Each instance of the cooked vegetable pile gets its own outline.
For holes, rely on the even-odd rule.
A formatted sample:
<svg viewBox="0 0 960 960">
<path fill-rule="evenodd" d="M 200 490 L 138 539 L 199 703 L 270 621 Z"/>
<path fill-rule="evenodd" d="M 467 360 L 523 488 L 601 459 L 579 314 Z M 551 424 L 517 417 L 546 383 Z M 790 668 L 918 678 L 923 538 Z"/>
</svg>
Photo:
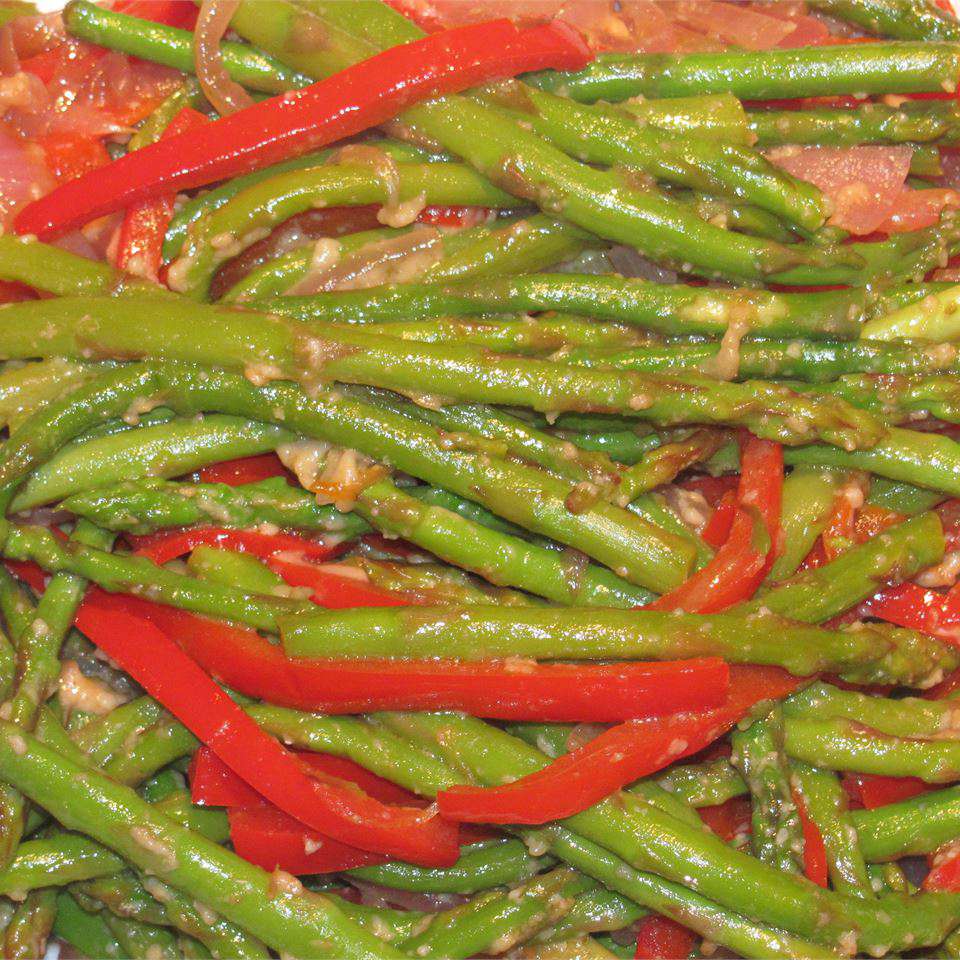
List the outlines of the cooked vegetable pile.
<svg viewBox="0 0 960 960">
<path fill-rule="evenodd" d="M 0 702 L 0 923 L 4 958 L 41 958 L 50 944 L 89 958 L 603 958 L 960 956 L 960 202 L 960 20 L 928 0 L 817 0 L 771 4 L 683 0 L 517 4 L 506 20 L 485 4 L 304 0 L 123 0 L 108 7 L 81 0 L 45 17 L 18 0 L 0 0 Z"/>
</svg>

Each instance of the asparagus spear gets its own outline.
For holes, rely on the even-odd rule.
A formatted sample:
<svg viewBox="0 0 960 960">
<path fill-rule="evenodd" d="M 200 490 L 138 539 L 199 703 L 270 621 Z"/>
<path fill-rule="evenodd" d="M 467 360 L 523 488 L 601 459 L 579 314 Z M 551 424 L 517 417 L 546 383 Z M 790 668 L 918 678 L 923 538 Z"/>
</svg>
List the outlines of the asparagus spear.
<svg viewBox="0 0 960 960">
<path fill-rule="evenodd" d="M 903 40 L 960 41 L 960 26 L 955 17 L 935 4 L 921 0 L 813 0 L 812 7 L 830 15 L 855 24 L 868 32 Z"/>
<path fill-rule="evenodd" d="M 745 729 L 737 729 L 731 734 L 732 763 L 738 769 L 747 785 L 751 796 L 752 820 L 751 844 L 754 854 L 761 860 L 787 873 L 799 874 L 803 873 L 804 841 L 798 809 L 792 794 L 789 769 L 784 752 L 784 721 L 779 706 L 775 706 L 766 715 L 753 720 Z"/>
<path fill-rule="evenodd" d="M 923 685 L 951 666 L 958 658 L 937 642 L 911 631 L 881 630 L 872 625 L 846 631 L 830 631 L 794 624 L 760 610 L 746 617 L 735 614 L 683 615 L 656 611 L 568 610 L 471 606 L 465 607 L 371 608 L 312 612 L 279 620 L 285 649 L 291 656 L 407 656 L 415 658 L 453 656 L 475 659 L 516 655 L 541 659 L 670 659 L 718 655 L 735 662 L 778 664 L 798 675 L 837 670 L 878 683 L 883 676 L 894 682 Z M 775 589 L 758 606 L 777 601 Z"/>
<path fill-rule="evenodd" d="M 867 94 L 879 94 L 954 91 L 960 70 L 959 53 L 952 44 L 920 42 L 884 42 L 869 45 L 810 47 L 761 51 L 729 50 L 721 53 L 601 55 L 579 73 L 546 72 L 528 76 L 526 82 L 585 103 L 600 100 L 619 101 L 639 95 L 655 97 L 691 96 L 723 89 L 742 99 L 757 100 L 844 95 L 853 90 Z"/>
</svg>

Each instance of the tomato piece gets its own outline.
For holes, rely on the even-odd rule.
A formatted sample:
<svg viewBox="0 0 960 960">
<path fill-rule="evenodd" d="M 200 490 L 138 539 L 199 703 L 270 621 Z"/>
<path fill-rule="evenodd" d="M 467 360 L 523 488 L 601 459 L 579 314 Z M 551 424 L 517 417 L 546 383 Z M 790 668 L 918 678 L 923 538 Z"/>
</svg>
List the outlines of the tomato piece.
<svg viewBox="0 0 960 960">
<path fill-rule="evenodd" d="M 637 942 L 634 956 L 636 960 L 686 960 L 691 954 L 698 940 L 697 935 L 670 918 L 657 915 L 650 915 L 642 919 L 637 928 Z"/>
<path fill-rule="evenodd" d="M 698 809 L 699 815 L 712 832 L 728 843 L 751 832 L 752 806 L 749 797 L 733 797 L 722 804 Z"/>
<path fill-rule="evenodd" d="M 36 141 L 44 151 L 47 167 L 58 182 L 72 180 L 110 163 L 111 158 L 102 140 L 68 132 L 54 132 L 38 137 Z"/>
</svg>

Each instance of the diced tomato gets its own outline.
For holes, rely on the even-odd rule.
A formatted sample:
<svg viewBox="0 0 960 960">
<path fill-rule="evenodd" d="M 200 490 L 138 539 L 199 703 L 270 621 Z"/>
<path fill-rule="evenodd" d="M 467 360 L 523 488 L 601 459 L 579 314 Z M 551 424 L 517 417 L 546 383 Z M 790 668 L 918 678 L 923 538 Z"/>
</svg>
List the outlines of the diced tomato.
<svg viewBox="0 0 960 960">
<path fill-rule="evenodd" d="M 224 461 L 201 468 L 196 475 L 198 481 L 204 483 L 221 483 L 231 486 L 237 486 L 257 482 L 275 477 L 284 477 L 289 480 L 294 479 L 274 453 L 253 456 Z"/>
<path fill-rule="evenodd" d="M 893 211 L 888 218 L 878 225 L 877 230 L 887 234 L 907 232 L 932 226 L 938 223 L 944 209 L 960 207 L 960 193 L 953 189 L 928 188 L 926 189 L 904 189 L 898 198 Z"/>
<path fill-rule="evenodd" d="M 715 0 L 680 0 L 676 6 L 676 15 L 682 23 L 707 34 L 719 37 L 724 42 L 747 49 L 762 50 L 777 47 L 796 30 L 795 24 L 783 18 L 773 17 L 745 5 L 722 2 Z"/>
<path fill-rule="evenodd" d="M 102 140 L 68 132 L 54 132 L 37 138 L 36 142 L 40 145 L 44 152 L 48 169 L 58 182 L 71 180 L 109 163 L 111 158 Z"/>
<path fill-rule="evenodd" d="M 859 543 L 864 543 L 885 530 L 905 520 L 905 516 L 896 512 L 867 503 L 866 503 L 858 510 L 854 523 L 854 538 Z"/>
<path fill-rule="evenodd" d="M 909 172 L 912 150 L 909 146 L 887 146 L 866 145 L 845 148 L 812 146 L 803 147 L 787 146 L 768 151 L 767 156 L 790 174 L 818 186 L 831 201 L 833 210 L 829 223 L 859 236 L 875 232 L 895 213 Z"/>
<path fill-rule="evenodd" d="M 28 143 L 8 133 L 4 127 L 0 125 L 0 231 L 7 227 L 18 210 L 37 196 L 47 192 L 54 184 L 45 162 L 43 151 L 34 143 Z"/>
<path fill-rule="evenodd" d="M 691 954 L 698 940 L 695 934 L 672 919 L 658 915 L 650 915 L 642 919 L 638 926 L 635 960 L 686 960 Z"/>
</svg>

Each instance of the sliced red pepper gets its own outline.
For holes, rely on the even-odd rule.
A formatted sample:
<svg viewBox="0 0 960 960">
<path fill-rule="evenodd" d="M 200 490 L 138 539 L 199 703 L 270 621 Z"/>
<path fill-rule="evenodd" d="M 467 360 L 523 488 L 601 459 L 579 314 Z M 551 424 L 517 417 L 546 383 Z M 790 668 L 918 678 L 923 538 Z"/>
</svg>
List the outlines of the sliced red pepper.
<svg viewBox="0 0 960 960">
<path fill-rule="evenodd" d="M 741 506 L 756 509 L 765 523 L 771 545 L 769 558 L 771 563 L 779 553 L 781 536 L 780 523 L 784 474 L 784 463 L 782 445 L 747 434 L 741 441 L 741 474 L 737 492 L 738 501 Z"/>
<path fill-rule="evenodd" d="M 809 817 L 802 797 L 795 791 L 793 798 L 796 804 L 802 829 L 803 845 L 804 872 L 807 879 L 821 887 L 826 888 L 829 884 L 827 859 L 825 847 L 822 835 L 816 823 Z"/>
<path fill-rule="evenodd" d="M 223 549 L 249 553 L 262 559 L 270 558 L 276 554 L 292 551 L 316 559 L 326 559 L 336 554 L 340 546 L 331 546 L 309 538 L 289 533 L 268 534 L 253 530 L 239 530 L 211 527 L 201 527 L 159 532 L 142 536 L 127 536 L 135 555 L 146 557 L 158 564 L 163 564 L 189 553 L 198 545 L 208 545 Z"/>
<path fill-rule="evenodd" d="M 844 777 L 844 786 L 850 794 L 854 796 L 865 809 L 873 809 L 902 801 L 930 791 L 931 788 L 920 779 L 911 777 L 892 777 L 875 775 L 857 774 Z"/>
<path fill-rule="evenodd" d="M 741 442 L 741 473 L 727 535 L 710 562 L 681 585 L 647 607 L 659 610 L 681 610 L 691 613 L 718 612 L 752 597 L 779 551 L 781 539 L 780 520 L 783 480 L 783 455 L 781 445 L 746 434 Z M 717 520 L 711 536 L 718 535 L 728 520 L 726 513 Z"/>
<path fill-rule="evenodd" d="M 237 486 L 257 482 L 279 476 L 292 480 L 292 475 L 286 469 L 275 453 L 269 453 L 219 462 L 200 469 L 197 473 L 197 482 L 208 483 L 221 483 L 231 486 Z"/>
<path fill-rule="evenodd" d="M 172 193 L 135 203 L 126 210 L 119 232 L 115 263 L 118 269 L 159 283 L 159 274 L 162 263 L 162 248 L 166 233 L 175 210 L 176 195 Z M 171 120 L 160 139 L 168 139 L 207 124 L 209 120 L 205 115 L 189 107 L 185 107 Z"/>
<path fill-rule="evenodd" d="M 266 802 L 263 796 L 251 788 L 207 747 L 197 749 L 191 764 L 189 775 L 192 802 L 201 805 L 235 807 L 260 806 Z M 412 806 L 426 806 L 427 801 L 384 778 L 378 776 L 346 758 L 306 751 L 296 751 L 295 754 L 307 773 L 336 778 L 354 783 L 366 793 L 384 803 Z"/>
<path fill-rule="evenodd" d="M 385 863 L 390 858 L 345 844 L 321 833 L 305 829 L 304 825 L 275 807 L 262 806 L 229 809 L 230 838 L 236 854 L 267 871 L 279 869 L 294 875 L 303 875 L 328 873 Z"/>
<path fill-rule="evenodd" d="M 902 522 L 907 519 L 905 515 L 866 502 L 857 512 L 854 524 L 854 537 L 857 543 L 865 543 L 885 530 Z"/>
<path fill-rule="evenodd" d="M 659 915 L 650 915 L 643 918 L 637 926 L 637 942 L 634 956 L 635 960 L 686 960 L 691 954 L 699 939 L 692 931 L 673 920 Z"/>
<path fill-rule="evenodd" d="M 0 281 L 0 304 L 27 301 L 37 299 L 37 295 L 33 289 L 21 283 L 14 281 Z"/>
<path fill-rule="evenodd" d="M 457 28 L 393 47 L 306 88 L 288 92 L 253 105 L 199 129 L 151 145 L 114 161 L 108 174 L 84 177 L 66 184 L 24 208 L 16 219 L 17 232 L 47 238 L 143 200 L 224 180 L 308 152 L 376 126 L 424 99 L 454 93 L 497 79 L 543 68 L 580 69 L 590 60 L 589 49 L 576 31 L 558 21 L 522 29 L 504 19 Z"/>
<path fill-rule="evenodd" d="M 474 227 L 488 222 L 494 213 L 490 208 L 474 206 L 427 206 L 421 212 L 417 219 L 420 223 L 439 226 L 465 228 Z"/>
<path fill-rule="evenodd" d="M 189 0 L 119 0 L 113 6 L 113 10 L 127 15 L 186 30 L 193 30 L 199 12 L 197 6 Z"/>
<path fill-rule="evenodd" d="M 935 853 L 931 860 L 931 869 L 922 883 L 923 890 L 932 891 L 960 892 L 960 844 L 955 841 L 947 844 Z"/>
<path fill-rule="evenodd" d="M 129 611 L 152 622 L 214 678 L 245 695 L 280 705 L 325 713 L 360 713 L 378 710 L 463 710 L 475 715 L 502 719 L 553 722 L 603 722 L 712 705 L 721 702 L 726 686 L 726 663 L 713 658 L 673 662 L 571 665 L 505 661 L 317 660 L 287 658 L 282 649 L 254 631 L 203 618 L 179 609 L 157 605 L 138 598 L 93 591 L 97 606 Z"/>
<path fill-rule="evenodd" d="M 699 816 L 712 832 L 728 843 L 751 832 L 752 818 L 752 807 L 750 799 L 746 797 L 733 797 L 722 804 L 698 809 Z"/>
<path fill-rule="evenodd" d="M 861 615 L 872 616 L 900 626 L 920 631 L 949 643 L 960 645 L 960 591 L 955 587 L 946 593 L 931 589 L 926 589 L 909 582 L 887 587 L 860 607 Z"/>
<path fill-rule="evenodd" d="M 91 590 L 78 611 L 76 622 L 81 631 L 114 660 L 224 761 L 230 768 L 276 806 L 305 825 L 353 846 L 432 866 L 452 864 L 458 857 L 457 831 L 452 825 L 419 809 L 387 806 L 354 787 L 334 778 L 307 775 L 296 757 L 263 731 L 182 649 L 149 619 L 136 615 L 144 602 L 127 604 L 130 599 Z"/>
<path fill-rule="evenodd" d="M 631 721 L 614 726 L 581 747 L 552 761 L 547 767 L 511 783 L 495 787 L 455 786 L 437 795 L 442 814 L 455 820 L 468 822 L 537 824 L 570 816 L 589 807 L 623 787 L 700 750 L 725 733 L 760 700 L 779 699 L 796 689 L 803 682 L 776 668 L 730 666 L 731 683 L 724 706 L 702 712 Z"/>
<path fill-rule="evenodd" d="M 717 509 L 722 501 L 728 493 L 735 493 L 740 479 L 733 474 L 716 477 L 708 476 L 698 476 L 681 481 L 679 485 L 684 489 L 700 493 L 713 508 Z"/>
<path fill-rule="evenodd" d="M 769 542 L 764 529 L 759 537 L 757 527 L 762 525 L 758 515 L 737 507 L 728 537 L 708 564 L 675 589 L 648 605 L 645 609 L 664 610 L 680 610 L 690 613 L 709 613 L 721 611 L 751 598 L 765 575 Z"/>
<path fill-rule="evenodd" d="M 379 589 L 371 584 L 357 567 L 329 564 L 320 566 L 306 561 L 301 553 L 287 552 L 271 556 L 268 560 L 269 566 L 290 585 L 312 589 L 312 602 L 330 609 L 411 605 L 413 601 L 407 597 Z"/>
<path fill-rule="evenodd" d="M 714 549 L 719 549 L 728 538 L 737 512 L 736 494 L 733 490 L 723 495 L 716 507 L 713 514 L 703 530 L 701 535 L 703 540 Z"/>
</svg>

